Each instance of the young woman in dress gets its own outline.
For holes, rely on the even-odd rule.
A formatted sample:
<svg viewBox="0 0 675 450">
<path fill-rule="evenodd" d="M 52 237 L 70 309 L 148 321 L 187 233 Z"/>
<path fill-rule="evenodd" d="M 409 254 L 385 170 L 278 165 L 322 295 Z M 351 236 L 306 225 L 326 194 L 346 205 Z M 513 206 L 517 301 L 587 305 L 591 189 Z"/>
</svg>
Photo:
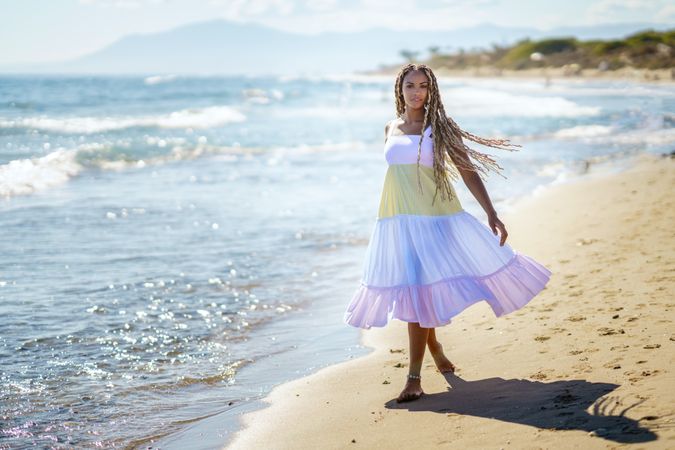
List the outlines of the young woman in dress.
<svg viewBox="0 0 675 450">
<path fill-rule="evenodd" d="M 435 333 L 435 327 L 450 324 L 451 318 L 481 299 L 488 303 L 497 317 L 522 308 L 546 286 L 551 272 L 533 259 L 512 249 L 506 242 L 508 234 L 492 203 L 481 178 L 491 170 L 499 173 L 501 168 L 492 157 L 468 147 L 462 138 L 491 147 L 510 150 L 520 147 L 504 139 L 486 139 L 464 131 L 445 113 L 435 75 L 427 65 L 407 64 L 398 73 L 394 87 L 397 117 L 385 126 L 385 158 L 388 164 L 378 215 L 366 252 L 361 283 L 346 310 L 344 320 L 347 324 L 365 329 L 384 326 L 393 318 L 408 322 L 409 346 L 409 371 L 404 389 L 396 400 L 400 402 L 414 400 L 423 395 L 420 371 L 427 346 L 440 373 L 454 372 L 455 366 L 445 355 Z M 464 210 L 456 195 L 451 181 L 461 178 L 486 213 L 488 226 Z"/>
</svg>

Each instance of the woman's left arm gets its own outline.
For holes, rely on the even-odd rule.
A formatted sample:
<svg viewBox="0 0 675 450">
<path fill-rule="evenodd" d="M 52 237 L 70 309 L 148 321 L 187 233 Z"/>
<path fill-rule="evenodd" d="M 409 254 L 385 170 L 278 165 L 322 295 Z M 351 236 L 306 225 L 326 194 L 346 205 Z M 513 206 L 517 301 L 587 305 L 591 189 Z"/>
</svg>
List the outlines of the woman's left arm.
<svg viewBox="0 0 675 450">
<path fill-rule="evenodd" d="M 477 172 L 456 165 L 457 169 L 461 176 L 465 184 L 487 214 L 488 222 L 492 231 L 496 236 L 498 229 L 500 234 L 500 246 L 503 246 L 506 241 L 508 234 L 505 226 L 498 217 L 482 180 Z M 462 149 L 458 152 L 460 157 L 468 161 L 468 156 L 463 148 Z"/>
</svg>

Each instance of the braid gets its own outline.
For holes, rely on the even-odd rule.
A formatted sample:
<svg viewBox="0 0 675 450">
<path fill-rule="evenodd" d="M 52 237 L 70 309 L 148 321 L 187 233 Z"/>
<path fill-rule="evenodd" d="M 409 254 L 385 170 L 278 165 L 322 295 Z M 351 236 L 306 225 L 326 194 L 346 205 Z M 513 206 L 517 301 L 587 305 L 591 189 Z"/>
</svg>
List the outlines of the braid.
<svg viewBox="0 0 675 450">
<path fill-rule="evenodd" d="M 487 139 L 462 130 L 451 117 L 446 114 L 441 98 L 437 80 L 431 69 L 423 64 L 407 64 L 398 73 L 394 86 L 397 117 L 401 118 L 405 111 L 405 102 L 402 88 L 403 80 L 408 73 L 415 70 L 422 71 L 429 81 L 429 88 L 426 102 L 421 135 L 418 147 L 417 170 L 418 189 L 422 192 L 422 187 L 419 176 L 419 164 L 421 156 L 421 147 L 424 133 L 429 123 L 432 129 L 433 149 L 433 166 L 436 189 L 432 201 L 432 206 L 440 189 L 442 199 L 452 199 L 451 180 L 457 180 L 460 175 L 458 168 L 464 169 L 476 172 L 484 179 L 491 170 L 503 177 L 501 173 L 502 168 L 491 155 L 479 152 L 469 147 L 463 142 L 462 138 L 490 147 L 511 151 L 515 151 L 520 145 L 510 143 L 509 139 Z"/>
</svg>

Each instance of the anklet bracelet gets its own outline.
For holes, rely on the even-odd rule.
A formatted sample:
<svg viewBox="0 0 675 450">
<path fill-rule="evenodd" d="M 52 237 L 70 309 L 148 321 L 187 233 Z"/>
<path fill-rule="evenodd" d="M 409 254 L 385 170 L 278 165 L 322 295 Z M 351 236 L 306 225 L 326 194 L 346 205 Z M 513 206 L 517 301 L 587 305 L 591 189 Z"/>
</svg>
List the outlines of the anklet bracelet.
<svg viewBox="0 0 675 450">
<path fill-rule="evenodd" d="M 419 379 L 417 380 L 421 379 L 421 375 L 417 375 L 409 374 L 407 376 L 408 379 Z"/>
</svg>

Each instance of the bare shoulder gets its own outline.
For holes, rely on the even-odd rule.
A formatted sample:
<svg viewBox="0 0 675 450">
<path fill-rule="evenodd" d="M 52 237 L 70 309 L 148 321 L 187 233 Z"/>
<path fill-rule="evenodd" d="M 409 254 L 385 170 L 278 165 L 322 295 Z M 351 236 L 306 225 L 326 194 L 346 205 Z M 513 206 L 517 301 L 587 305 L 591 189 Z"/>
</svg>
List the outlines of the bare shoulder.
<svg viewBox="0 0 675 450">
<path fill-rule="evenodd" d="M 395 124 L 398 119 L 393 119 L 389 121 L 388 121 L 385 126 L 385 136 L 388 135 L 389 131 L 392 126 L 395 126 Z"/>
</svg>

